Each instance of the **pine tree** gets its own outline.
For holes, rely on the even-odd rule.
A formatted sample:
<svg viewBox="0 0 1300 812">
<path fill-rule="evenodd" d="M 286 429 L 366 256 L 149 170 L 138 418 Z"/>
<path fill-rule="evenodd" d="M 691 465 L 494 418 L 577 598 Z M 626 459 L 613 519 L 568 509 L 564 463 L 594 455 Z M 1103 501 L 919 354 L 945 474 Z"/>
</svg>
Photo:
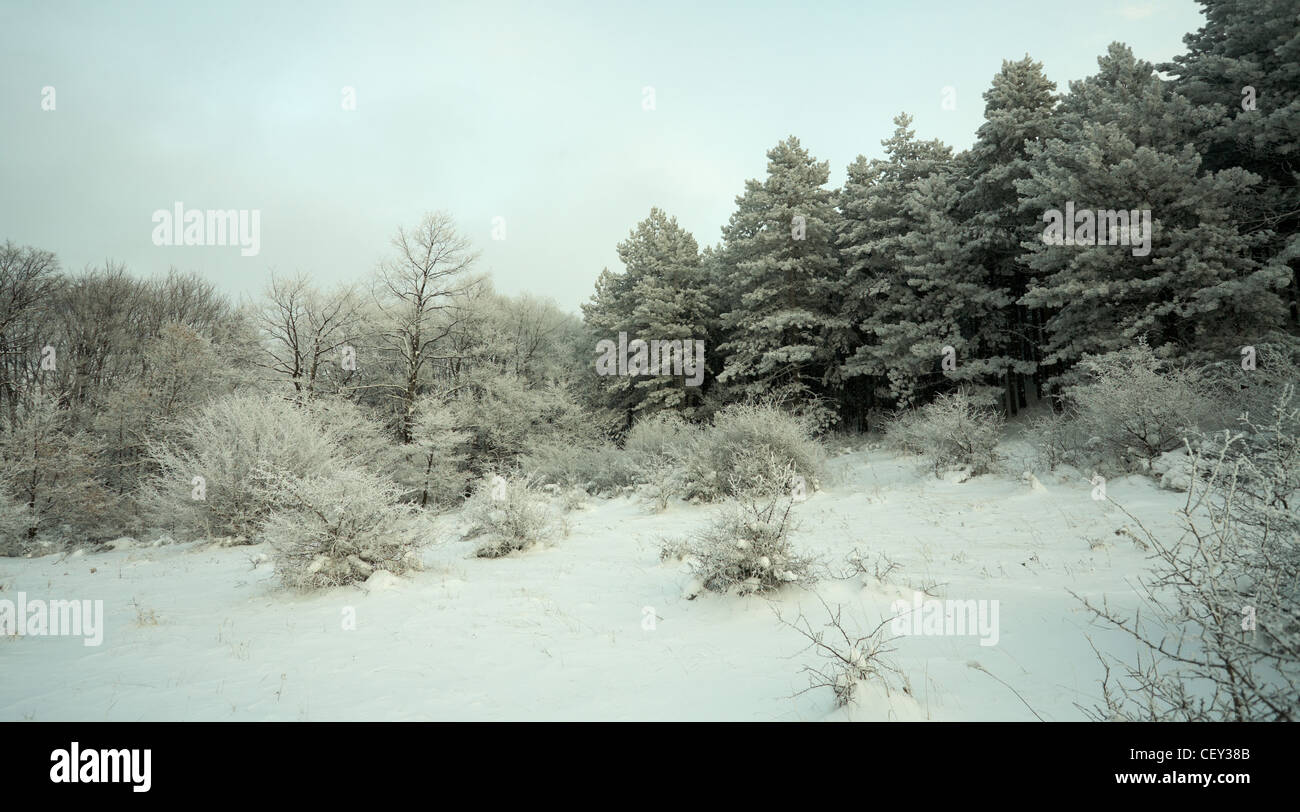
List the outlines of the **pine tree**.
<svg viewBox="0 0 1300 812">
<path fill-rule="evenodd" d="M 1001 383 L 1005 388 L 1004 406 L 1010 415 L 1025 404 L 1028 376 L 1033 375 L 1037 385 L 1036 332 L 1038 315 L 1017 304 L 1028 284 L 1019 262 L 1022 242 L 1039 232 L 1037 226 L 1022 216 L 1015 181 L 1029 176 L 1028 144 L 1040 142 L 1053 133 L 1052 111 L 1056 102 L 1055 85 L 1042 73 L 1042 65 L 1027 57 L 1015 62 L 1005 61 L 985 95 L 985 120 L 969 153 L 969 185 L 964 191 L 961 208 L 970 260 L 983 270 L 986 287 L 1002 292 L 1011 304 L 990 317 L 984 328 L 1002 337 L 978 359 L 959 359 L 959 363 L 977 362 L 990 369 L 1000 370 Z"/>
<path fill-rule="evenodd" d="M 991 283 L 985 268 L 972 260 L 960 214 L 961 191 L 956 172 L 942 171 L 916 181 L 904 200 L 905 217 L 916 224 L 900 241 L 898 255 L 905 281 L 918 305 L 914 316 L 892 327 L 895 340 L 907 351 L 900 364 L 909 363 L 911 376 L 925 384 L 922 394 L 926 399 L 955 383 L 963 385 L 980 405 L 996 405 L 1003 390 L 989 383 L 1003 375 L 1005 337 L 1002 316 L 1012 303 L 1005 290 Z"/>
<path fill-rule="evenodd" d="M 1205 173 L 1191 140 L 1212 113 L 1173 93 L 1149 63 L 1135 59 L 1127 47 L 1115 43 L 1099 61 L 1100 73 L 1072 85 L 1059 113 L 1059 137 L 1032 147 L 1032 176 L 1019 182 L 1025 214 L 1039 217 L 1072 201 L 1080 211 L 1114 210 L 1132 213 L 1151 210 L 1150 248 L 1108 244 L 1112 236 L 1097 215 L 1093 245 L 1047 245 L 1042 220 L 1034 237 L 1025 241 L 1025 264 L 1036 280 L 1021 300 L 1023 305 L 1051 310 L 1045 361 L 1069 366 L 1084 353 L 1101 353 L 1127 347 L 1144 335 L 1158 354 L 1219 358 L 1259 339 L 1284 316 L 1277 288 L 1287 283 L 1284 273 L 1255 259 L 1252 253 L 1266 235 L 1246 232 L 1237 222 L 1239 190 L 1254 186 L 1259 178 L 1237 167 Z M 1135 222 L 1129 223 L 1129 241 L 1138 236 Z"/>
<path fill-rule="evenodd" d="M 1266 230 L 1272 233 L 1256 250 L 1255 257 L 1271 264 L 1289 264 L 1291 277 L 1288 297 L 1293 321 L 1300 321 L 1297 297 L 1300 289 L 1300 13 L 1294 0 L 1200 0 L 1207 21 L 1201 29 L 1183 38 L 1189 50 L 1158 69 L 1174 74 L 1176 91 L 1213 113 L 1213 122 L 1192 134 L 1209 172 L 1239 166 L 1260 177 L 1261 182 L 1242 193 L 1242 223 L 1248 231 Z"/>
<path fill-rule="evenodd" d="M 718 381 L 732 384 L 735 394 L 744 398 L 773 398 L 797 406 L 823 426 L 835 423 L 840 386 L 840 353 L 829 341 L 846 332 L 847 321 L 837 314 L 841 269 L 835 243 L 838 216 L 831 191 L 824 188 L 830 176 L 827 162 L 817 162 L 793 135 L 768 151 L 768 175 L 763 181 L 747 180 L 745 193 L 737 198 L 737 208 L 724 230 L 724 281 L 740 299 L 721 317 L 727 340 L 719 348 L 725 355 L 725 367 Z"/>
<path fill-rule="evenodd" d="M 617 249 L 626 270 L 621 275 L 603 271 L 591 301 L 583 306 L 584 318 L 593 339 L 618 341 L 619 333 L 626 333 L 628 341 L 705 341 L 706 354 L 711 350 L 710 329 L 712 310 L 709 298 L 709 281 L 702 269 L 700 252 L 695 238 L 661 209 L 652 208 L 648 217 L 639 223 Z M 677 410 L 689 418 L 695 415 L 702 397 L 702 387 L 692 385 L 690 373 L 672 374 L 660 370 L 663 374 L 632 376 L 607 376 L 601 379 L 603 405 L 624 411 L 629 419 L 667 409 Z"/>
<path fill-rule="evenodd" d="M 905 405 L 913 400 L 917 386 L 919 359 L 912 352 L 913 329 L 922 316 L 917 291 L 907 283 L 900 254 L 904 240 L 920 226 L 906 200 L 919 181 L 941 170 L 951 159 L 951 149 L 937 140 L 917 141 L 910 126 L 912 117 L 904 113 L 894 119 L 896 128 L 892 137 L 881 142 L 887 157 L 869 161 L 861 155 L 848 167 L 846 183 L 838 198 L 842 217 L 836 238 L 844 261 L 841 313 L 847 322 L 846 359 L 841 369 L 848 388 L 862 380 L 867 409 L 874 405 L 878 396 Z"/>
</svg>

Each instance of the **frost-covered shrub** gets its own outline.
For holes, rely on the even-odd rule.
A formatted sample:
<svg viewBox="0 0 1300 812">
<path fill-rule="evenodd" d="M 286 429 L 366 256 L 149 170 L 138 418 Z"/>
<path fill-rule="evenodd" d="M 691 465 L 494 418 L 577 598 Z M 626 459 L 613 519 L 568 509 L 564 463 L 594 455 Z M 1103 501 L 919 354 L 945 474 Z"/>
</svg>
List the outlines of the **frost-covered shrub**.
<svg viewBox="0 0 1300 812">
<path fill-rule="evenodd" d="M 676 561 L 680 561 L 686 558 L 689 553 L 689 545 L 687 541 L 677 538 L 661 538 L 660 543 L 659 558 L 661 562 Z"/>
<path fill-rule="evenodd" d="M 671 500 L 682 495 L 685 489 L 687 462 L 691 449 L 698 438 L 699 431 L 673 412 L 662 412 L 635 422 L 625 439 L 624 450 L 634 471 L 637 482 L 645 486 L 649 497 L 659 511 L 664 511 Z"/>
<path fill-rule="evenodd" d="M 401 495 L 396 487 L 375 474 L 351 468 L 305 477 L 273 471 L 259 472 L 256 480 L 278 507 L 264 520 L 256 537 L 271 544 L 276 571 L 284 585 L 299 589 L 313 589 L 362 582 L 381 569 L 397 575 L 419 567 L 417 549 L 433 532 L 424 512 L 414 505 L 398 501 Z"/>
<path fill-rule="evenodd" d="M 1225 359 L 1207 366 L 1204 376 L 1209 393 L 1214 403 L 1214 416 L 1219 418 L 1207 430 L 1217 430 L 1236 427 L 1236 418 L 1243 413 L 1258 415 L 1269 414 L 1286 387 L 1300 381 L 1300 338 L 1284 335 L 1275 335 L 1248 347 L 1238 348 L 1246 354 L 1233 353 Z"/>
<path fill-rule="evenodd" d="M 412 429 L 412 443 L 402 447 L 407 455 L 408 466 L 400 470 L 396 480 L 410 492 L 412 498 L 422 506 L 452 506 L 462 501 L 470 478 L 467 472 L 468 445 L 471 433 L 463 427 L 467 420 L 455 404 L 437 396 L 425 396 L 418 401 Z"/>
<path fill-rule="evenodd" d="M 1084 464 L 1085 449 L 1087 438 L 1070 411 L 1059 412 L 1051 410 L 1030 420 L 1025 433 L 1026 439 L 1035 451 L 1040 465 L 1048 471 L 1053 471 L 1062 464 L 1079 466 Z"/>
<path fill-rule="evenodd" d="M 762 497 L 753 494 L 723 505 L 709 527 L 686 542 L 681 549 L 663 553 L 661 557 L 683 553 L 703 588 L 714 592 L 744 594 L 767 592 L 791 583 L 810 583 L 812 561 L 794 553 L 789 539 L 790 517 L 793 501 L 787 497 Z"/>
<path fill-rule="evenodd" d="M 1135 663 L 1108 659 L 1102 705 L 1093 710 L 1096 718 L 1174 721 L 1300 721 L 1300 509 L 1300 410 L 1295 406 L 1294 387 L 1284 387 L 1267 418 L 1243 418 L 1239 431 L 1226 431 L 1191 445 L 1190 482 L 1186 503 L 1179 513 L 1184 532 L 1177 538 L 1161 537 L 1137 523 L 1152 558 L 1152 575 L 1140 582 L 1144 608 L 1140 615 L 1129 616 L 1105 604 L 1083 603 L 1097 618 L 1129 633 L 1139 645 Z"/>
<path fill-rule="evenodd" d="M 508 478 L 495 475 L 482 479 L 466 506 L 466 514 L 472 524 L 469 536 L 486 535 L 486 539 L 478 546 L 476 553 L 479 557 L 494 558 L 525 549 L 553 537 L 559 529 L 557 518 L 549 501 L 533 480 L 519 477 Z"/>
<path fill-rule="evenodd" d="M 657 465 L 662 461 L 679 463 L 684 459 L 695 440 L 699 430 L 674 412 L 660 412 L 636 421 L 626 435 L 624 442 L 624 449 L 638 465 Z"/>
<path fill-rule="evenodd" d="M 1233 463 L 1231 487 L 1239 493 L 1235 503 L 1237 519 L 1258 533 L 1269 532 L 1291 541 L 1293 563 L 1300 563 L 1300 411 L 1295 382 L 1282 387 L 1270 409 L 1263 415 L 1241 415 L 1237 432 L 1225 432 L 1225 436 L 1234 437 L 1234 441 L 1226 443 L 1225 459 Z M 1292 583 L 1300 585 L 1299 578 Z"/>
<path fill-rule="evenodd" d="M 941 394 L 931 403 L 917 410 L 900 413 L 888 429 L 887 438 L 898 450 L 924 457 L 937 477 L 947 471 L 966 469 L 972 476 L 989 472 L 998 460 L 996 451 L 1003 425 L 1002 416 L 994 409 L 980 406 L 965 392 Z"/>
<path fill-rule="evenodd" d="M 30 552 L 34 544 L 27 532 L 32 525 L 31 515 L 27 505 L 0 491 L 0 556 L 20 556 Z"/>
<path fill-rule="evenodd" d="M 1202 421 L 1211 415 L 1212 404 L 1203 375 L 1193 368 L 1157 358 L 1145 342 L 1141 341 L 1131 347 L 1097 356 L 1085 356 L 1080 364 L 1084 377 L 1083 381 L 1065 389 L 1080 426 L 1095 447 L 1109 459 L 1125 467 L 1136 464 L 1143 468 L 1162 453 L 1182 446 L 1185 437 L 1194 435 Z"/>
<path fill-rule="evenodd" d="M 347 434 L 357 428 L 352 422 L 321 419 L 321 413 L 272 396 L 239 393 L 213 401 L 181 421 L 170 440 L 150 445 L 149 452 L 160 473 L 142 490 L 141 501 L 154 525 L 180 538 L 206 536 L 249 537 L 275 506 L 275 497 L 260 484 L 255 474 L 260 471 L 272 471 L 309 479 L 344 468 L 355 467 L 356 457 L 370 453 L 364 447 L 349 454 L 345 449 L 356 441 Z"/>
<path fill-rule="evenodd" d="M 129 500 L 111 492 L 104 483 L 102 447 L 91 434 L 76 427 L 72 413 L 59 408 L 51 398 L 41 396 L 20 407 L 16 423 L 0 435 L 0 495 L 10 497 L 21 507 L 8 511 L 9 523 L 23 524 L 7 546 L 12 555 L 57 549 L 68 541 L 82 542 L 114 538 L 130 521 Z"/>
<path fill-rule="evenodd" d="M 917 455 L 922 455 L 928 450 L 920 424 L 923 416 L 919 409 L 905 409 L 897 412 L 888 420 L 886 431 L 886 441 L 888 446 L 901 453 Z"/>
<path fill-rule="evenodd" d="M 591 445 L 604 439 L 602 427 L 593 425 L 593 417 L 584 412 L 572 395 L 560 386 L 531 386 L 520 376 L 482 372 L 472 379 L 458 396 L 456 404 L 464 418 L 463 427 L 469 434 L 469 460 L 473 475 L 478 476 L 491 471 L 514 468 L 521 456 L 545 442 Z"/>
<path fill-rule="evenodd" d="M 800 476 L 808 492 L 816 490 L 825 454 L 806 421 L 770 406 L 739 404 L 724 408 L 714 416 L 712 424 L 700 430 L 686 451 L 684 495 L 688 498 L 714 500 L 742 493 L 768 480 L 773 457 L 782 468 L 791 466 L 791 477 Z"/>
<path fill-rule="evenodd" d="M 325 431 L 342 459 L 346 459 L 350 465 L 381 475 L 393 475 L 402 451 L 379 420 L 372 419 L 363 408 L 352 401 L 337 397 L 316 397 L 305 405 L 310 421 Z"/>
<path fill-rule="evenodd" d="M 627 456 L 611 443 L 592 444 L 551 439 L 533 442 L 520 462 L 522 469 L 539 482 L 556 485 L 564 489 L 580 488 L 592 494 L 612 493 L 634 482 L 635 469 Z"/>
<path fill-rule="evenodd" d="M 563 511 L 567 513 L 577 510 L 583 509 L 587 504 L 590 494 L 582 488 L 571 488 L 559 491 L 556 495 L 560 506 Z"/>
<path fill-rule="evenodd" d="M 861 634 L 846 625 L 841 618 L 843 608 L 838 605 L 833 609 L 821 599 L 828 618 L 822 629 L 815 629 L 809 619 L 801 613 L 793 622 L 778 616 L 782 622 L 803 636 L 818 656 L 820 664 L 807 666 L 803 669 L 809 678 L 809 689 L 830 688 L 839 707 L 855 704 L 864 685 L 877 685 L 887 692 L 897 689 L 910 696 L 911 688 L 905 675 L 887 656 L 893 649 L 885 632 L 890 619 L 882 620 L 869 633 Z"/>
<path fill-rule="evenodd" d="M 641 492 L 653 506 L 655 511 L 662 512 L 668 508 L 669 503 L 682 494 L 684 477 L 682 471 L 673 465 L 662 465 L 645 470 L 640 477 L 646 480 L 642 485 Z"/>
</svg>

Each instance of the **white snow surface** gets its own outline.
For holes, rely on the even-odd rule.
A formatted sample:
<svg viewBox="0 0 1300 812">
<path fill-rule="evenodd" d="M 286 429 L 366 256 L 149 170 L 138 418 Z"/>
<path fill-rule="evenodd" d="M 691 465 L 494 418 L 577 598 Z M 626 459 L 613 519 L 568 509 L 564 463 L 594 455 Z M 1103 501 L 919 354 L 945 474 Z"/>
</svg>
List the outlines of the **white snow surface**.
<svg viewBox="0 0 1300 812">
<path fill-rule="evenodd" d="M 899 565 L 883 583 L 871 575 L 786 588 L 769 597 L 692 593 L 693 576 L 681 562 L 659 562 L 660 540 L 684 538 L 707 524 L 716 507 L 678 502 L 659 515 L 637 496 L 590 500 L 586 508 L 568 514 L 568 536 L 500 560 L 473 557 L 475 540 L 462 540 L 453 514 L 423 552 L 424 570 L 402 578 L 378 572 L 365 584 L 305 594 L 281 589 L 264 545 L 114 543 L 112 551 L 0 560 L 0 598 L 103 600 L 104 644 L 87 648 L 79 637 L 0 637 L 0 720 L 1034 720 L 1079 720 L 1098 701 L 1101 666 L 1089 643 L 1132 660 L 1133 644 L 1123 634 L 1095 625 L 1071 592 L 1130 610 L 1139 604 L 1133 585 L 1149 566 L 1145 554 L 1115 530 L 1133 522 L 1111 503 L 1093 501 L 1087 475 L 1067 468 L 1029 480 L 1018 473 L 941 480 L 925 473 L 919 460 L 872 448 L 835 456 L 822 489 L 794 507 L 796 552 L 817 556 L 838 573 L 853 550 L 872 561 L 881 553 Z M 803 666 L 821 663 L 801 636 L 778 621 L 803 613 L 820 629 L 827 617 L 821 602 L 842 606 L 845 623 L 865 631 L 923 586 L 938 598 L 1000 601 L 998 645 L 981 647 L 978 636 L 909 636 L 894 640 L 892 658 L 910 681 L 911 695 L 867 683 L 855 705 L 838 709 L 828 687 L 809 691 Z M 1108 482 L 1108 495 L 1156 532 L 1176 533 L 1175 511 L 1184 497 L 1137 475 Z M 1020 696 L 973 666 L 974 662 L 1012 687 Z"/>
</svg>

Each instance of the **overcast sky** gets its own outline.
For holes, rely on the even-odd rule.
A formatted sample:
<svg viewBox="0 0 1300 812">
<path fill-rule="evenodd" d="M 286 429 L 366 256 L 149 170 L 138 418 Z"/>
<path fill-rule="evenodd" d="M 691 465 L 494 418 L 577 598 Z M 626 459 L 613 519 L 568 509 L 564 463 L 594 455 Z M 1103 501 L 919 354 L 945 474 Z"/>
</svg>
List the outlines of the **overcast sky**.
<svg viewBox="0 0 1300 812">
<path fill-rule="evenodd" d="M 477 246 L 500 291 L 535 291 L 576 312 L 602 267 L 621 269 L 614 247 L 654 205 L 674 215 L 703 245 L 716 243 L 746 179 L 764 175 L 766 150 L 790 133 L 831 166 L 833 185 L 858 153 L 877 158 L 898 111 L 912 113 L 919 136 L 968 148 L 982 117 L 982 94 L 1004 58 L 1035 57 L 1059 86 L 1091 74 L 1110 41 L 1126 41 L 1138 57 L 1159 63 L 1182 50 L 1182 35 L 1201 26 L 1199 7 L 1191 0 L 1056 2 L 928 0 L 775 3 L 665 2 L 272 3 L 0 2 L 0 239 L 50 249 L 72 270 L 114 259 L 143 274 L 194 269 L 234 295 L 260 292 L 269 272 L 307 271 L 324 284 L 368 276 L 399 225 L 414 225 L 425 211 L 448 209 Z M 238 247 L 155 247 L 152 214 L 179 201 L 188 209 L 261 210 L 261 252 L 245 257 Z M 956 110 L 941 108 L 943 87 L 956 90 Z M 343 110 L 343 87 L 355 88 L 355 110 Z M 492 239 L 495 217 L 505 218 L 505 240 Z M 42 110 L 45 87 L 54 87 L 54 111 Z M 654 88 L 654 110 L 644 109 L 646 87 Z"/>
</svg>

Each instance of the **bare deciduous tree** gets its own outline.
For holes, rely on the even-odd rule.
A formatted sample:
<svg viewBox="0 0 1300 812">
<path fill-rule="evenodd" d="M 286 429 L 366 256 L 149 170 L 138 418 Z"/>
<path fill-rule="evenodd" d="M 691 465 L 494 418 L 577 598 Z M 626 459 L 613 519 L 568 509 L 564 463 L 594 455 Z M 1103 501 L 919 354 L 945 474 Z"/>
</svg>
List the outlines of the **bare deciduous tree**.
<svg viewBox="0 0 1300 812">
<path fill-rule="evenodd" d="M 411 442 L 413 434 L 416 400 L 421 391 L 422 374 L 432 362 L 453 360 L 458 355 L 438 353 L 441 343 L 456 330 L 461 317 L 457 297 L 480 282 L 467 273 L 478 257 L 469 240 L 457 231 L 450 213 L 440 212 L 426 215 L 415 229 L 400 228 L 392 242 L 397 255 L 380 265 L 376 276 L 374 294 L 383 319 L 379 335 L 382 349 L 399 359 L 402 376 L 398 394 L 403 410 L 398 432 L 403 443 Z"/>
<path fill-rule="evenodd" d="M 361 300 L 352 286 L 343 286 L 327 293 L 316 290 L 305 275 L 299 274 L 288 279 L 272 276 L 265 294 L 266 303 L 259 314 L 260 325 L 269 339 L 267 368 L 288 376 L 297 393 L 309 400 L 315 393 L 323 375 L 337 362 L 344 347 L 355 343 L 361 320 Z"/>
<path fill-rule="evenodd" d="M 19 403 L 39 361 L 38 353 L 41 345 L 39 327 L 54 305 L 53 299 L 61 283 L 57 258 L 53 253 L 6 242 L 0 249 L 0 397 L 11 427 L 17 422 Z"/>
</svg>

